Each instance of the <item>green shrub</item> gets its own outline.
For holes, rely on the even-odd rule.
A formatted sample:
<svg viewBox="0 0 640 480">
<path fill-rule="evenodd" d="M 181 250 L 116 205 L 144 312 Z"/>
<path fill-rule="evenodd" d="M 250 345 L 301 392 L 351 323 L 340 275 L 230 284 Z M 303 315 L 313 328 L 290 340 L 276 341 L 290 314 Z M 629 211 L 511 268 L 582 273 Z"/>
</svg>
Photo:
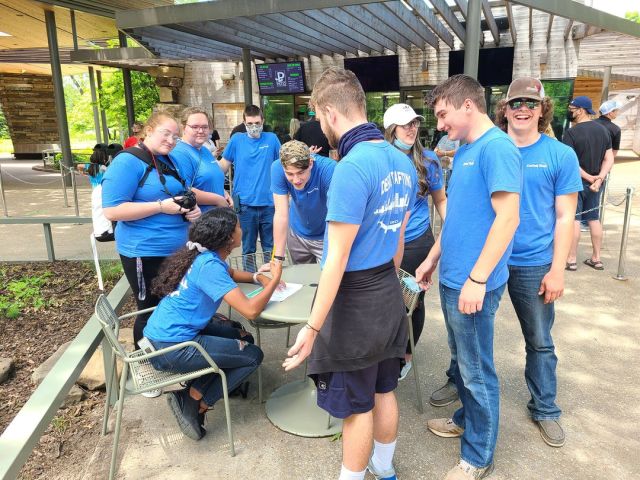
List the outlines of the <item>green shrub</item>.
<svg viewBox="0 0 640 480">
<path fill-rule="evenodd" d="M 25 309 L 29 308 L 37 310 L 47 306 L 49 302 L 42 293 L 42 288 L 46 283 L 47 279 L 52 275 L 50 272 L 45 272 L 38 276 L 28 276 L 10 281 L 3 290 L 0 290 L 0 314 L 8 318 L 17 318 Z M 5 276 L 4 270 L 0 276 L 3 280 Z"/>
</svg>

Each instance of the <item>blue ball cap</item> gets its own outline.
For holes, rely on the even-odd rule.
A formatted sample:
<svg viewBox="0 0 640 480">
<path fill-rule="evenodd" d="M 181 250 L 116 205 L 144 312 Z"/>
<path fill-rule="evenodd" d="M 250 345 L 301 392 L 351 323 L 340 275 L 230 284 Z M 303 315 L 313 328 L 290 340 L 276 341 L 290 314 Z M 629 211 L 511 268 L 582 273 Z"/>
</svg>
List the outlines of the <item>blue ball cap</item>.
<svg viewBox="0 0 640 480">
<path fill-rule="evenodd" d="M 579 108 L 586 110 L 589 114 L 594 115 L 595 113 L 592 108 L 592 102 L 590 98 L 586 96 L 578 96 L 573 99 L 570 103 L 570 105 Z"/>
</svg>

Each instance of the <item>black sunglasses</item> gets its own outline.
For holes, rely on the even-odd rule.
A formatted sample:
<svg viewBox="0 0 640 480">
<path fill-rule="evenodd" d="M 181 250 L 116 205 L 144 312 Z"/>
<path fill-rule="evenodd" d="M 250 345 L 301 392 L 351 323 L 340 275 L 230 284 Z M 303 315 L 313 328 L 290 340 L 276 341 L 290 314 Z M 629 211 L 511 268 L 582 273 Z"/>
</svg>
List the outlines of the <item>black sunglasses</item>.
<svg viewBox="0 0 640 480">
<path fill-rule="evenodd" d="M 514 99 L 508 102 L 509 107 L 513 110 L 518 110 L 524 105 L 531 110 L 535 109 L 541 102 L 533 100 L 520 98 L 518 99 Z"/>
</svg>

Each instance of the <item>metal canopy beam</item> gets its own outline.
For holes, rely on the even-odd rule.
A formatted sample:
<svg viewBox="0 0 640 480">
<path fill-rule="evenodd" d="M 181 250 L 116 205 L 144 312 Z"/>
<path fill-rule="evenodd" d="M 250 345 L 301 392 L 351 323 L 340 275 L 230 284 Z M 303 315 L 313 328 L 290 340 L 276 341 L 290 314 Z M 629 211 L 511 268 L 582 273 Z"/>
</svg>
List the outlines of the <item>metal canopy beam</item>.
<svg viewBox="0 0 640 480">
<path fill-rule="evenodd" d="M 374 30 L 385 36 L 387 38 L 394 44 L 399 46 L 409 51 L 411 41 L 402 36 L 394 29 L 371 13 L 362 6 L 356 5 L 343 7 L 341 8 L 348 13 L 352 16 L 359 19 L 368 25 Z"/>
<path fill-rule="evenodd" d="M 465 37 L 466 37 L 464 28 L 449 6 L 446 2 L 446 0 L 430 0 L 430 2 L 433 6 L 436 12 L 442 17 L 452 30 L 457 37 L 463 42 L 461 43 L 465 43 Z"/>
<path fill-rule="evenodd" d="M 103 4 L 104 2 L 85 0 L 37 0 L 41 3 L 68 8 L 68 9 L 73 10 L 80 11 L 91 14 L 105 17 L 114 18 L 115 16 L 115 8 Z"/>
<path fill-rule="evenodd" d="M 494 17 L 491 10 L 491 7 L 488 0 L 482 0 L 482 8 L 486 22 L 489 28 L 493 38 L 496 46 L 499 46 L 500 42 L 500 36 L 498 28 Z"/>
<path fill-rule="evenodd" d="M 192 43 L 174 39 L 172 40 L 166 40 L 155 37 L 149 37 L 142 35 L 141 41 L 149 44 L 161 56 L 177 59 L 222 59 L 230 60 L 228 59 L 239 58 L 237 53 L 231 54 L 227 51 L 213 49 L 200 47 L 195 49 Z"/>
<path fill-rule="evenodd" d="M 454 43 L 453 36 L 438 19 L 432 9 L 427 6 L 424 0 L 406 0 L 406 2 L 413 10 L 413 14 L 420 19 L 446 44 L 452 49 L 454 48 Z"/>
<path fill-rule="evenodd" d="M 379 3 L 372 4 L 367 4 L 360 7 L 349 7 L 352 8 L 360 8 L 364 11 L 368 12 L 381 23 L 376 29 L 390 29 L 395 32 L 398 36 L 405 40 L 403 44 L 396 42 L 408 51 L 411 44 L 415 45 L 419 48 L 423 48 L 424 42 L 414 31 L 407 27 L 399 17 Z"/>
<path fill-rule="evenodd" d="M 360 5 L 377 2 L 374 0 L 310 0 L 303 2 L 296 0 L 218 0 L 207 2 L 186 4 L 116 12 L 116 22 L 117 28 L 121 29 L 177 23 L 185 23 L 229 19 L 240 16 L 249 17 L 271 14 L 312 9 L 319 9 L 335 7 L 342 7 L 346 5 Z"/>
<path fill-rule="evenodd" d="M 71 52 L 70 57 L 71 61 L 76 62 L 91 63 L 92 61 L 101 62 L 106 62 L 126 60 L 131 60 L 155 58 L 154 55 L 144 48 L 138 47 L 130 47 L 128 48 L 89 49 L 81 49 Z"/>
<path fill-rule="evenodd" d="M 405 24 L 405 31 L 407 31 L 407 27 L 417 35 L 421 41 L 415 45 L 422 50 L 425 43 L 430 45 L 437 50 L 439 50 L 439 44 L 438 37 L 425 25 L 419 21 L 417 16 L 413 14 L 399 1 L 392 2 L 384 2 L 384 4 L 375 4 L 376 8 L 379 8 L 380 13 L 384 15 L 383 19 L 393 18 L 389 16 L 389 12 Z M 365 7 L 371 9 L 374 5 Z M 385 7 L 388 12 L 383 11 Z M 394 19 L 394 23 L 397 21 Z"/>
<path fill-rule="evenodd" d="M 455 0 L 455 2 L 459 9 L 466 22 L 467 20 L 467 13 L 468 7 L 467 0 Z"/>
<path fill-rule="evenodd" d="M 363 20 L 352 15 L 348 12 L 339 8 L 328 8 L 323 10 L 323 12 L 335 19 L 355 32 L 355 31 L 360 32 L 368 38 L 382 46 L 383 48 L 375 51 L 382 53 L 385 48 L 397 52 L 397 44 L 395 44 L 388 38 L 372 28 L 370 25 L 366 24 Z"/>
<path fill-rule="evenodd" d="M 561 17 L 567 18 L 607 30 L 640 38 L 640 25 L 634 22 L 581 4 L 574 1 L 558 0 L 512 0 L 514 3 L 522 5 Z"/>
<path fill-rule="evenodd" d="M 204 38 L 200 36 L 200 32 L 190 29 L 181 25 L 173 25 L 165 27 L 150 27 L 139 30 L 142 35 L 163 40 L 179 39 L 190 44 L 192 48 L 199 49 L 200 45 L 206 49 L 210 49 L 220 51 L 225 51 L 232 55 L 241 56 L 242 49 L 240 47 L 208 38 Z"/>
<path fill-rule="evenodd" d="M 515 26 L 516 26 L 513 15 L 512 6 L 510 1 L 505 2 L 507 16 L 509 24 L 509 28 L 512 40 L 513 45 L 515 45 L 517 40 L 517 34 Z"/>
</svg>

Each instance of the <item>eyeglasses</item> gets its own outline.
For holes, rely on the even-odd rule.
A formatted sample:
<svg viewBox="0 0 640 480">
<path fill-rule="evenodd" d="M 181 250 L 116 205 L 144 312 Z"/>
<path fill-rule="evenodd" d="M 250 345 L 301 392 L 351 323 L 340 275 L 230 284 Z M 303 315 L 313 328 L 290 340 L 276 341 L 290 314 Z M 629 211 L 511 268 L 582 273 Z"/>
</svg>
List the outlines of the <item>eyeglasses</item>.
<svg viewBox="0 0 640 480">
<path fill-rule="evenodd" d="M 197 131 L 203 132 L 207 131 L 211 128 L 207 125 L 187 125 L 189 124 L 185 125 L 197 132 L 199 132 Z"/>
<path fill-rule="evenodd" d="M 518 110 L 524 105 L 531 110 L 535 109 L 541 103 L 538 101 L 525 99 L 519 98 L 521 99 L 514 99 L 508 102 L 509 107 L 513 110 Z"/>
<path fill-rule="evenodd" d="M 420 124 L 420 121 L 416 119 L 405 125 L 401 125 L 397 126 L 405 130 L 408 130 L 412 128 L 419 128 Z"/>
<path fill-rule="evenodd" d="M 180 138 L 178 135 L 174 135 L 171 131 L 164 129 L 159 129 L 155 131 L 163 138 L 166 139 L 172 138 L 170 139 L 176 142 Z"/>
</svg>

